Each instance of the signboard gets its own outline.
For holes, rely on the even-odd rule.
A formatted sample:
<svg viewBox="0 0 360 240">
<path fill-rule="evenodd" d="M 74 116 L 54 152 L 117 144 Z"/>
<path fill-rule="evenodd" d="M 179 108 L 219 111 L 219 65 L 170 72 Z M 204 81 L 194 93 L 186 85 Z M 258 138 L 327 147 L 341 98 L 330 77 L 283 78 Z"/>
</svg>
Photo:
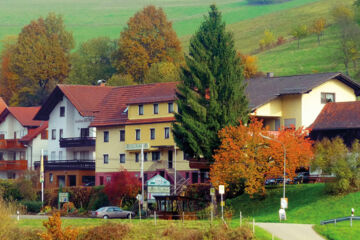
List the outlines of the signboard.
<svg viewBox="0 0 360 240">
<path fill-rule="evenodd" d="M 155 202 L 155 196 L 169 196 L 170 194 L 170 182 L 164 178 L 159 175 L 157 175 L 147 181 L 147 198 L 149 202 Z"/>
<path fill-rule="evenodd" d="M 285 220 L 286 220 L 286 214 L 285 209 L 281 208 L 279 211 L 279 217 L 280 221 Z"/>
<path fill-rule="evenodd" d="M 220 204 L 223 208 L 225 205 L 225 201 L 221 201 L 221 204 Z"/>
<path fill-rule="evenodd" d="M 147 143 L 140 143 L 138 144 L 126 144 L 126 150 L 130 151 L 133 150 L 141 150 L 143 145 L 143 149 L 149 149 L 149 144 Z"/>
<path fill-rule="evenodd" d="M 219 194 L 223 195 L 225 192 L 225 190 L 224 185 L 219 185 Z"/>
<path fill-rule="evenodd" d="M 281 198 L 280 204 L 281 202 L 281 208 L 284 209 L 288 208 L 288 198 Z"/>
<path fill-rule="evenodd" d="M 213 188 L 210 188 L 210 196 L 215 196 L 215 188 L 211 187 Z"/>
<path fill-rule="evenodd" d="M 59 203 L 69 202 L 69 193 L 65 192 L 66 193 L 59 193 Z"/>
</svg>

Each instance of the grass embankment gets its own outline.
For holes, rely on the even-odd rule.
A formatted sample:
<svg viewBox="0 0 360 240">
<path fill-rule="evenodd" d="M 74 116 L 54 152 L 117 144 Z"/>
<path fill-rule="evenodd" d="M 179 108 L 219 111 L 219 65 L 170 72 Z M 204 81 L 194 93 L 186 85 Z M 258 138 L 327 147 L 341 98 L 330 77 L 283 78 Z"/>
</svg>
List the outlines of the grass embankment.
<svg viewBox="0 0 360 240">
<path fill-rule="evenodd" d="M 150 4 L 162 7 L 170 20 L 173 21 L 173 25 L 175 30 L 179 36 L 192 35 L 203 20 L 203 16 L 209 11 L 209 5 L 215 2 L 223 14 L 225 21 L 229 24 L 245 20 L 296 7 L 320 0 L 295 0 L 273 5 L 248 5 L 246 0 L 224 0 L 220 1 L 206 0 L 200 0 L 196 1 L 184 0 L 179 1 L 173 0 L 135 0 L 131 1 L 125 0 L 112 0 L 108 1 L 88 0 L 79 0 L 75 1 L 67 0 L 34 0 L 30 1 L 22 0 L 4 0 L 0 9 L 0 39 L 7 35 L 13 35 L 19 33 L 23 26 L 30 23 L 30 21 L 39 17 L 47 15 L 48 12 L 55 12 L 63 15 L 67 29 L 73 31 L 76 42 L 79 43 L 92 38 L 102 36 L 107 36 L 111 38 L 118 38 L 121 31 L 130 17 L 137 11 L 145 6 Z"/>
<path fill-rule="evenodd" d="M 355 240 L 360 239 L 360 222 L 356 221 L 353 221 L 353 225 L 354 226 L 350 227 L 350 223 L 351 222 L 347 221 L 345 222 L 337 223 L 337 225 L 332 224 L 319 226 L 321 225 L 316 225 L 314 228 L 317 232 L 321 234 L 330 240 Z"/>
</svg>

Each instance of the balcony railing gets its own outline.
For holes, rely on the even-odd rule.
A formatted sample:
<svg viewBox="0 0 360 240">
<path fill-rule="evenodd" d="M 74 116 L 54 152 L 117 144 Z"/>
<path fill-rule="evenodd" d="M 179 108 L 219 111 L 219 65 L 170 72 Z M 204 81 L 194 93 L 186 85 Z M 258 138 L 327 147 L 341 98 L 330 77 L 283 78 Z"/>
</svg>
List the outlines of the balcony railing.
<svg viewBox="0 0 360 240">
<path fill-rule="evenodd" d="M 97 140 L 93 137 L 77 137 L 75 138 L 61 138 L 60 141 L 60 146 L 61 148 L 74 147 L 90 147 L 95 146 L 95 141 Z"/>
<path fill-rule="evenodd" d="M 190 168 L 205 169 L 209 169 L 211 164 L 208 160 L 204 159 L 195 159 L 191 158 L 186 160 L 190 161 L 189 162 L 189 164 Z"/>
<path fill-rule="evenodd" d="M 47 160 L 49 161 L 44 161 L 44 169 L 45 171 L 50 170 L 95 170 L 95 160 Z M 34 163 L 35 169 L 40 168 L 40 161 L 35 161 Z"/>
<path fill-rule="evenodd" d="M 0 149 L 23 149 L 26 147 L 17 139 L 1 139 L 0 142 Z"/>
<path fill-rule="evenodd" d="M 26 170 L 27 168 L 27 160 L 0 160 L 0 170 L 3 171 L 11 170 L 16 171 Z"/>
</svg>

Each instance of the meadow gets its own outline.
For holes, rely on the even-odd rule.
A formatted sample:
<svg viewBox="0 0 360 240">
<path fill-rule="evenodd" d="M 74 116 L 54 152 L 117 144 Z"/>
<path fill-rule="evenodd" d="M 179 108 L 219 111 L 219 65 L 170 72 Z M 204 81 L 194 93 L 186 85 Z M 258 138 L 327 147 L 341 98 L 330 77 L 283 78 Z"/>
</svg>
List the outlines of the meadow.
<svg viewBox="0 0 360 240">
<path fill-rule="evenodd" d="M 224 19 L 227 24 L 231 24 L 251 19 L 285 10 L 299 7 L 320 0 L 294 0 L 280 4 L 259 6 L 248 5 L 246 0 L 199 0 L 195 2 L 190 0 L 182 0 L 178 1 L 172 0 L 110 0 L 106 1 L 94 0 L 79 0 L 75 1 L 67 0 L 2 0 L 0 8 L 0 39 L 2 39 L 7 35 L 13 35 L 18 33 L 24 25 L 28 24 L 32 19 L 36 19 L 41 16 L 45 16 L 50 12 L 54 12 L 58 14 L 62 14 L 67 28 L 73 32 L 77 44 L 92 38 L 102 36 L 106 36 L 114 39 L 119 37 L 121 31 L 130 17 L 137 11 L 149 4 L 162 7 L 167 15 L 169 20 L 173 21 L 173 26 L 179 37 L 193 34 L 200 24 L 208 10 L 211 3 L 217 3 L 218 8 L 222 11 Z M 187 41 L 188 37 L 183 40 Z"/>
</svg>

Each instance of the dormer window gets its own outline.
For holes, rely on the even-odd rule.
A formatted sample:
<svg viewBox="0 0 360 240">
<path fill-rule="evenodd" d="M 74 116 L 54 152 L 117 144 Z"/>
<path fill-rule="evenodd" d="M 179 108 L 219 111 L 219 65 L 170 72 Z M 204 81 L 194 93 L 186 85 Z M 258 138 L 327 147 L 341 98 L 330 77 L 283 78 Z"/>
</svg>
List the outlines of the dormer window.
<svg viewBox="0 0 360 240">
<path fill-rule="evenodd" d="M 138 109 L 139 115 L 143 115 L 144 113 L 144 109 L 143 105 L 138 105 Z"/>
<path fill-rule="evenodd" d="M 321 103 L 324 104 L 331 102 L 335 102 L 335 93 L 321 93 Z"/>
</svg>

